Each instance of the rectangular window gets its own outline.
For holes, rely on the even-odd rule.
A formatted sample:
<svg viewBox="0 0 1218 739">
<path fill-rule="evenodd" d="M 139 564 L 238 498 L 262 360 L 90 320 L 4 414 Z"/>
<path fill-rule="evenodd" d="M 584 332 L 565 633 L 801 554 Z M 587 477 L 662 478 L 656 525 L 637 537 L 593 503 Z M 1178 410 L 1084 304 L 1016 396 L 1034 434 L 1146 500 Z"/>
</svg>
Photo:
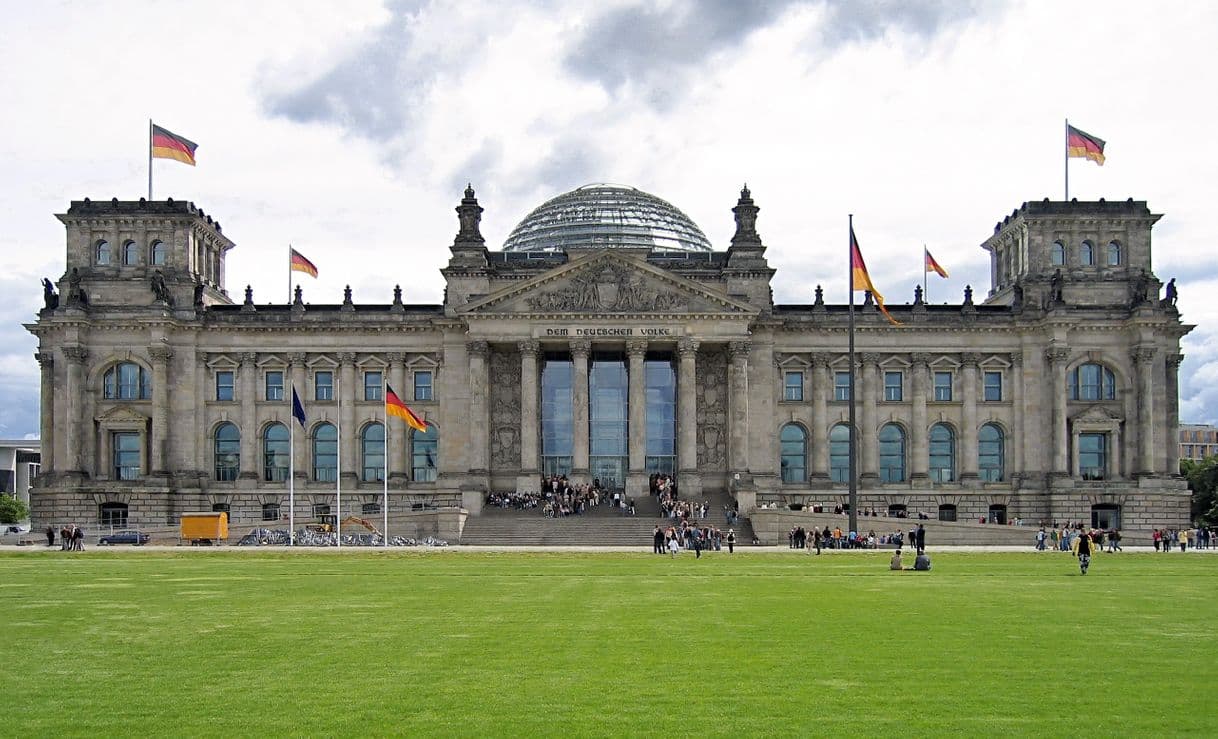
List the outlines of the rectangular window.
<svg viewBox="0 0 1218 739">
<path fill-rule="evenodd" d="M 789 401 L 803 401 L 803 372 L 786 372 L 784 375 L 784 400 Z"/>
<path fill-rule="evenodd" d="M 934 374 L 934 400 L 938 402 L 948 402 L 952 400 L 952 372 L 936 371 Z"/>
<path fill-rule="evenodd" d="M 1107 478 L 1107 435 L 1103 433 L 1080 433 L 1078 440 L 1079 458 L 1079 475 L 1085 480 L 1102 480 Z"/>
<path fill-rule="evenodd" d="M 216 401 L 234 401 L 234 373 L 231 371 L 217 371 L 215 376 L 216 392 Z"/>
<path fill-rule="evenodd" d="M 267 371 L 265 374 L 265 399 L 269 401 L 282 401 L 284 398 L 284 373 L 281 371 Z"/>
<path fill-rule="evenodd" d="M 319 503 L 314 503 L 312 507 L 312 513 L 314 517 L 331 516 L 331 509 L 329 504 Z"/>
<path fill-rule="evenodd" d="M 315 400 L 320 401 L 329 401 L 334 399 L 333 388 L 333 373 L 330 371 L 318 371 L 314 373 L 315 391 Z"/>
<path fill-rule="evenodd" d="M 985 371 L 983 378 L 983 383 L 984 401 L 990 402 L 994 402 L 1003 400 L 1002 393 L 1002 373 L 995 371 Z"/>
<path fill-rule="evenodd" d="M 115 432 L 112 437 L 114 470 L 115 480 L 138 480 L 141 476 L 141 461 L 140 434 L 136 432 Z"/>
<path fill-rule="evenodd" d="M 414 399 L 417 401 L 429 401 L 433 400 L 433 381 L 432 372 L 428 371 L 418 371 L 414 373 Z"/>
<path fill-rule="evenodd" d="M 280 517 L 280 508 L 278 503 L 264 503 L 262 506 L 262 521 L 278 521 Z"/>
<path fill-rule="evenodd" d="M 834 372 L 834 401 L 850 401 L 850 372 Z"/>
<path fill-rule="evenodd" d="M 368 371 L 364 373 L 364 400 L 373 401 L 382 400 L 382 393 L 383 375 L 381 371 Z"/>
<path fill-rule="evenodd" d="M 886 371 L 884 374 L 884 400 L 891 402 L 898 402 L 903 400 L 903 373 L 895 371 Z"/>
</svg>

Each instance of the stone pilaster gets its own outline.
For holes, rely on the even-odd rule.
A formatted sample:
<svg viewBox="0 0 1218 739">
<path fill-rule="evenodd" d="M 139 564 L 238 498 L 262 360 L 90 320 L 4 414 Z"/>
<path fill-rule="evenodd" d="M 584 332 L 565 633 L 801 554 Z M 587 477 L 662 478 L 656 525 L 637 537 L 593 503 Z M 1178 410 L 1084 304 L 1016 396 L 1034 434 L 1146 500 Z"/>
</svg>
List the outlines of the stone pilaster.
<svg viewBox="0 0 1218 739">
<path fill-rule="evenodd" d="M 1066 367 L 1070 354 L 1066 347 L 1052 347 L 1046 350 L 1045 356 L 1050 365 L 1050 378 L 1052 401 L 1052 466 L 1051 473 L 1056 476 L 1071 476 L 1068 466 L 1067 411 L 1067 396 Z"/>
<path fill-rule="evenodd" d="M 168 455 L 173 439 L 172 429 L 168 421 L 169 415 L 168 368 L 173 356 L 172 350 L 166 345 L 154 345 L 148 349 L 153 365 L 153 410 L 151 442 L 152 446 L 151 463 L 153 476 L 167 476 L 169 471 Z M 243 443 L 247 432 L 243 429 L 242 434 Z"/>
<path fill-rule="evenodd" d="M 868 352 L 859 355 L 862 366 L 860 395 L 862 402 L 862 409 L 857 449 L 863 465 L 859 472 L 859 480 L 875 484 L 879 477 L 877 415 L 876 417 L 876 396 L 880 389 L 877 382 L 879 354 Z"/>
<path fill-rule="evenodd" d="M 750 469 L 750 462 L 748 454 L 749 430 L 748 415 L 748 366 L 751 344 L 747 341 L 734 341 L 729 343 L 728 392 L 728 474 L 743 473 Z"/>
<path fill-rule="evenodd" d="M 912 423 L 911 434 L 912 438 L 911 481 L 924 483 L 929 480 L 929 451 L 927 405 L 928 365 L 931 355 L 924 353 L 914 353 L 911 357 Z M 957 453 L 957 463 L 959 463 L 961 455 Z"/>
<path fill-rule="evenodd" d="M 1012 363 L 1011 374 L 1011 398 L 1013 410 L 1014 426 L 1008 440 L 1010 445 L 1009 453 L 1004 448 L 1004 480 L 1023 480 L 1025 468 L 1024 451 L 1025 416 L 1029 413 L 1024 404 L 1025 392 L 1023 374 L 1023 352 L 1014 352 L 1010 358 Z"/>
<path fill-rule="evenodd" d="M 538 359 L 540 344 L 535 339 L 518 342 L 521 357 L 520 420 L 520 473 L 517 485 L 518 491 L 537 491 L 539 484 L 539 420 L 540 416 L 539 395 L 539 374 Z"/>
<path fill-rule="evenodd" d="M 489 347 L 486 341 L 471 341 L 467 343 L 469 361 L 470 404 L 471 414 L 469 422 L 470 435 L 469 462 L 470 473 L 476 475 L 486 475 L 489 470 L 488 452 L 489 448 L 489 393 L 488 360 Z"/>
<path fill-rule="evenodd" d="M 256 363 L 257 354 L 252 352 L 240 354 L 240 396 L 241 400 L 240 447 L 240 479 L 256 480 L 259 476 L 257 470 L 257 416 L 258 384 L 257 379 L 258 371 Z"/>
<path fill-rule="evenodd" d="M 406 434 L 403 425 L 399 423 L 396 428 L 388 422 L 382 409 L 380 414 L 382 422 L 385 423 L 385 430 L 388 435 L 386 469 L 391 485 L 396 481 L 404 481 L 408 476 L 405 468 L 406 460 L 405 446 Z M 408 393 L 405 383 L 405 352 L 390 352 L 385 356 L 389 366 L 386 378 L 389 385 L 407 405 L 413 397 L 413 387 Z"/>
<path fill-rule="evenodd" d="M 586 340 L 577 340 L 570 343 L 573 370 L 572 383 L 573 452 L 572 477 L 580 481 L 587 481 L 589 474 L 589 368 L 588 364 L 591 347 L 591 342 Z"/>
<path fill-rule="evenodd" d="M 354 364 L 356 355 L 352 352 L 339 352 L 336 357 L 339 361 L 340 385 L 337 398 L 340 405 L 339 414 L 342 432 L 339 439 L 339 460 L 340 476 L 344 487 L 353 487 L 358 479 L 362 464 L 357 455 L 359 431 L 356 427 L 355 414 L 355 401 L 358 384 Z"/>
<path fill-rule="evenodd" d="M 1153 372 L 1156 353 L 1153 347 L 1135 347 L 1130 354 L 1136 369 L 1138 419 L 1137 424 L 1138 454 L 1137 475 L 1146 476 L 1155 474 L 1154 443 L 1154 428 L 1156 421 L 1154 409 L 1154 394 Z"/>
<path fill-rule="evenodd" d="M 625 342 L 628 359 L 628 472 L 626 484 L 630 494 L 636 496 L 646 494 L 647 479 L 646 466 L 646 394 L 645 357 L 648 345 L 647 341 L 634 340 Z"/>
<path fill-rule="evenodd" d="M 701 481 L 698 472 L 697 445 L 697 416 L 696 359 L 699 342 L 691 339 L 681 339 L 678 343 L 679 366 L 677 387 L 678 395 L 677 409 L 678 415 L 678 483 L 679 493 L 683 496 L 697 496 L 701 491 Z"/>
<path fill-rule="evenodd" d="M 190 435 L 193 440 L 192 459 L 193 469 L 196 476 L 203 477 L 207 468 L 207 460 L 205 444 L 205 434 L 200 433 L 196 430 L 205 428 L 207 421 L 207 403 L 210 384 L 210 374 L 208 366 L 209 354 L 205 351 L 196 351 L 193 367 L 196 394 L 194 412 L 194 427 L 196 431 Z"/>
<path fill-rule="evenodd" d="M 962 415 L 962 422 L 960 432 L 960 441 L 957 457 L 961 481 L 975 481 L 978 477 L 977 434 L 977 413 L 978 391 L 977 375 L 980 356 L 975 353 L 966 353 L 961 356 Z"/>
<path fill-rule="evenodd" d="M 828 431 L 826 427 L 827 402 L 828 394 L 833 392 L 832 383 L 829 382 L 828 355 L 823 352 L 812 353 L 812 381 L 811 386 L 812 402 L 812 411 L 811 446 L 810 474 L 811 480 L 828 481 Z"/>
<path fill-rule="evenodd" d="M 57 440 L 55 432 L 54 415 L 54 405 L 56 397 L 53 354 L 41 351 L 35 354 L 35 358 L 39 362 L 41 373 L 40 396 L 40 423 L 41 465 L 42 474 L 57 472 L 55 452 Z"/>
<path fill-rule="evenodd" d="M 1165 369 L 1166 411 L 1165 427 L 1165 441 L 1162 446 L 1165 450 L 1164 466 L 1163 471 L 1170 476 L 1179 472 L 1179 444 L 1175 442 L 1179 437 L 1179 407 L 1178 374 L 1179 366 L 1184 358 L 1184 354 L 1170 353 L 1166 356 Z"/>
<path fill-rule="evenodd" d="M 298 396 L 303 391 L 305 384 L 307 354 L 303 353 L 288 353 L 287 358 L 291 380 L 291 387 L 286 389 L 288 408 L 288 416 L 286 421 L 291 428 L 293 476 L 297 481 L 308 480 L 310 472 L 310 463 L 308 449 L 308 433 L 307 428 L 301 428 L 299 422 L 291 416 L 292 400 L 291 394 L 294 389 Z"/>
<path fill-rule="evenodd" d="M 66 471 L 75 472 L 84 472 L 82 460 L 82 430 L 87 420 L 82 417 L 82 410 L 86 392 L 83 381 L 83 366 L 88 357 L 88 350 L 80 346 L 68 346 L 61 349 L 68 362 L 67 383 L 67 411 L 65 455 L 66 459 Z"/>
</svg>

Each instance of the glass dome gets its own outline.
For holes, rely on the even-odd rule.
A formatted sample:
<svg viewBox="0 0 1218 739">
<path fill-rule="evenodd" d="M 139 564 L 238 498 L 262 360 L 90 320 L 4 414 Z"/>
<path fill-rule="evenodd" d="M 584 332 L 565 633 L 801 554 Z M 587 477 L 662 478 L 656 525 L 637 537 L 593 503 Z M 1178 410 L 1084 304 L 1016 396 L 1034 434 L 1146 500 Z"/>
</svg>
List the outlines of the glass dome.
<svg viewBox="0 0 1218 739">
<path fill-rule="evenodd" d="M 660 198 L 632 187 L 604 184 L 589 184 L 553 198 L 535 209 L 518 224 L 506 240 L 503 252 L 555 252 L 573 248 L 645 248 L 653 250 L 687 252 L 711 252 L 712 247 L 702 231 L 680 210 Z"/>
</svg>

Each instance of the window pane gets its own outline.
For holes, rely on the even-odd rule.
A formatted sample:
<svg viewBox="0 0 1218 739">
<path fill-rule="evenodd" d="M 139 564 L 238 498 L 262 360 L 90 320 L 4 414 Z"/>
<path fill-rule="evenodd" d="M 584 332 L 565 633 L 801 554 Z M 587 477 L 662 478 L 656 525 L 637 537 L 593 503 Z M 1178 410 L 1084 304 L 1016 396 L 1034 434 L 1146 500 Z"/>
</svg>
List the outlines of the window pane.
<svg viewBox="0 0 1218 739">
<path fill-rule="evenodd" d="M 361 442 L 362 450 L 362 479 L 367 482 L 384 480 L 385 459 L 384 452 L 385 441 L 383 424 L 374 423 L 367 426 L 363 433 Z"/>
<path fill-rule="evenodd" d="M 231 371 L 216 371 L 216 401 L 232 401 L 234 398 L 234 373 Z"/>
<path fill-rule="evenodd" d="M 166 262 L 166 248 L 163 242 L 159 241 L 154 241 L 151 248 L 150 260 L 153 266 L 163 266 Z"/>
<path fill-rule="evenodd" d="M 837 401 L 850 401 L 850 372 L 835 372 L 834 377 L 834 399 Z"/>
<path fill-rule="evenodd" d="M 780 435 L 781 455 L 781 473 L 783 482 L 802 482 L 806 480 L 806 466 L 807 444 L 806 434 L 803 428 L 796 424 L 788 424 L 783 427 Z"/>
<path fill-rule="evenodd" d="M 129 266 L 138 264 L 138 247 L 134 242 L 129 241 L 123 244 L 123 263 L 125 266 Z"/>
<path fill-rule="evenodd" d="M 905 437 L 903 431 L 894 424 L 887 424 L 881 430 L 879 436 L 880 476 L 881 482 L 890 483 L 901 482 L 905 480 Z"/>
<path fill-rule="evenodd" d="M 932 481 L 941 483 L 954 481 L 954 456 L 955 450 L 954 441 L 954 434 L 950 427 L 943 424 L 937 424 L 931 428 L 929 440 L 929 473 Z"/>
<path fill-rule="evenodd" d="M 412 480 L 416 482 L 430 482 L 436 480 L 437 472 L 437 462 L 438 432 L 434 426 L 429 425 L 426 432 L 412 431 L 411 444 Z"/>
<path fill-rule="evenodd" d="M 432 372 L 428 371 L 420 371 L 414 373 L 414 396 L 416 401 L 429 401 L 433 399 L 433 381 Z"/>
<path fill-rule="evenodd" d="M 984 401 L 1002 401 L 1002 372 L 985 371 L 984 376 Z"/>
<path fill-rule="evenodd" d="M 992 424 L 986 424 L 980 430 L 978 438 L 978 452 L 979 474 L 980 479 L 987 482 L 998 482 L 1004 480 L 1004 437 L 1000 428 Z"/>
<path fill-rule="evenodd" d="M 903 400 L 903 376 L 901 372 L 893 372 L 889 371 L 884 373 L 884 399 L 891 402 Z"/>
<path fill-rule="evenodd" d="M 1107 251 L 1107 262 L 1108 266 L 1119 266 L 1121 262 L 1120 253 L 1120 245 L 1114 241 L 1109 243 Z"/>
<path fill-rule="evenodd" d="M 382 387 L 383 375 L 381 371 L 369 371 L 364 373 L 364 400 L 378 400 L 382 399 Z"/>
<path fill-rule="evenodd" d="M 1059 241 L 1053 244 L 1051 248 L 1051 261 L 1053 265 L 1059 266 L 1064 265 L 1065 259 L 1065 249 L 1063 244 Z"/>
<path fill-rule="evenodd" d="M 936 371 L 934 374 L 934 387 L 935 401 L 946 402 L 952 400 L 952 373 Z"/>
<path fill-rule="evenodd" d="M 1107 435 L 1102 433 L 1080 433 L 1078 442 L 1079 454 L 1079 475 L 1086 480 L 1101 480 L 1107 478 L 1106 461 Z"/>
<path fill-rule="evenodd" d="M 282 371 L 268 371 L 265 375 L 265 398 L 269 401 L 282 401 L 284 398 L 284 376 Z"/>
<path fill-rule="evenodd" d="M 240 471 L 240 432 L 234 424 L 226 423 L 217 428 L 214 441 L 214 457 L 215 477 L 216 481 L 236 481 Z"/>
<path fill-rule="evenodd" d="M 803 372 L 786 372 L 784 376 L 784 400 L 789 401 L 803 401 Z"/>
<path fill-rule="evenodd" d="M 102 240 L 97 243 L 95 251 L 96 257 L 96 263 L 100 266 L 105 266 L 111 264 L 111 252 L 109 242 Z"/>
<path fill-rule="evenodd" d="M 112 436 L 115 478 L 119 480 L 135 480 L 141 477 L 141 461 L 140 434 L 132 432 L 117 432 Z"/>
<path fill-rule="evenodd" d="M 849 470 L 850 436 L 848 426 L 839 423 L 832 428 L 829 439 L 830 457 L 830 475 L 833 482 L 849 482 Z"/>
<path fill-rule="evenodd" d="M 264 456 L 264 480 L 271 482 L 283 482 L 287 480 L 289 467 L 290 443 L 289 430 L 282 424 L 276 423 L 267 427 L 264 436 L 263 452 Z"/>
<path fill-rule="evenodd" d="M 1083 241 L 1080 247 L 1080 264 L 1084 266 L 1090 266 L 1094 264 L 1094 249 L 1092 243 L 1088 241 Z"/>
<path fill-rule="evenodd" d="M 337 435 L 335 426 L 327 422 L 318 426 L 314 433 L 313 446 L 313 479 L 317 481 L 337 481 Z"/>
<path fill-rule="evenodd" d="M 333 374 L 329 371 L 319 371 L 315 373 L 315 400 L 322 401 L 326 401 L 333 400 Z"/>
<path fill-rule="evenodd" d="M 676 387 L 676 373 L 670 358 L 645 360 L 644 365 L 646 411 L 645 470 L 649 473 L 667 473 L 675 470 L 676 439 L 675 433 Z"/>
<path fill-rule="evenodd" d="M 280 506 L 276 503 L 265 503 L 262 507 L 262 521 L 277 521 L 280 517 Z"/>
</svg>

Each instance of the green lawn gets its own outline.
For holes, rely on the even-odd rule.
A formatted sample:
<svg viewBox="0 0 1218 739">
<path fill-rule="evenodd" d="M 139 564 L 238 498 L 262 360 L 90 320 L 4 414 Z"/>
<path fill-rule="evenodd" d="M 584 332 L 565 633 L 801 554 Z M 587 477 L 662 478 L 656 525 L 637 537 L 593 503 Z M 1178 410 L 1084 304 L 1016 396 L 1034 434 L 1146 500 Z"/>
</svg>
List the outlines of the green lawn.
<svg viewBox="0 0 1218 739">
<path fill-rule="evenodd" d="M 640 554 L 218 551 L 152 552 L 113 550 L 71 555 L 56 551 L 0 554 L 0 620 L 4 626 L 2 735 L 454 735 L 820 735 L 893 736 L 1081 733 L 1108 736 L 1209 734 L 1218 665 L 1213 626 L 1218 612 L 1218 555 L 1099 554 L 1085 578 L 1068 554 L 935 554 L 933 573 L 888 572 L 886 554 L 800 556 L 785 551 L 662 557 Z"/>
</svg>

